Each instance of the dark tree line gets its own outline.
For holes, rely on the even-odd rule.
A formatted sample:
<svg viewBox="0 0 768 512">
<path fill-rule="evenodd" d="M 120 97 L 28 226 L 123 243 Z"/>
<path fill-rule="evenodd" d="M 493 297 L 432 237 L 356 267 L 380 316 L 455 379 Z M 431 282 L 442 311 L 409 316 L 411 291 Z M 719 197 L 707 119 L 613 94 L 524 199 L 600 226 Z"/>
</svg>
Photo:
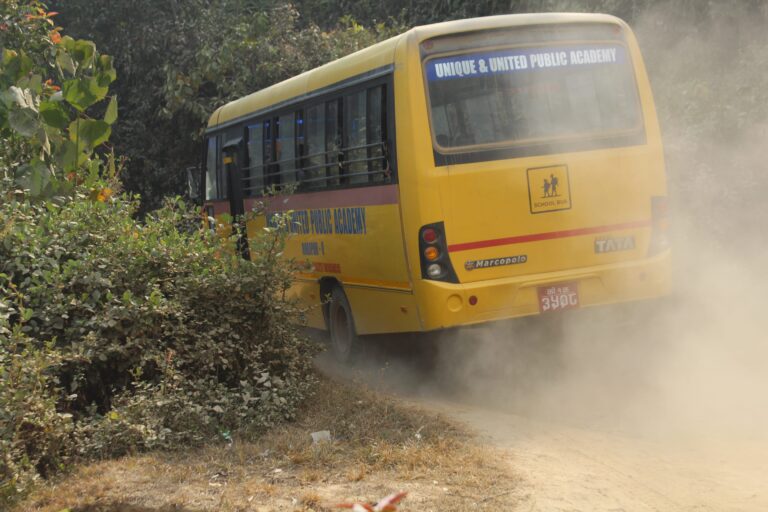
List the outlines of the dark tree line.
<svg viewBox="0 0 768 512">
<path fill-rule="evenodd" d="M 461 18 L 512 13 L 564 11 L 603 12 L 614 14 L 640 27 L 641 42 L 649 41 L 646 58 L 662 67 L 664 49 L 657 41 L 673 44 L 686 36 L 691 26 L 706 31 L 718 26 L 734 26 L 734 19 L 750 19 L 758 25 L 768 20 L 766 3 L 762 0 L 725 0 L 717 2 L 694 0 L 377 0 L 295 0 L 293 4 L 261 0 L 128 0 L 95 3 L 89 0 L 55 0 L 52 7 L 61 13 L 58 20 L 69 34 L 94 40 L 104 51 L 114 56 L 119 78 L 114 87 L 120 99 L 122 121 L 112 137 L 119 153 L 129 158 L 123 179 L 128 189 L 142 194 L 144 211 L 156 207 L 166 195 L 184 192 L 184 168 L 198 163 L 200 152 L 200 133 L 208 116 L 217 106 L 417 25 Z M 730 44 L 740 45 L 739 31 L 734 32 Z"/>
</svg>

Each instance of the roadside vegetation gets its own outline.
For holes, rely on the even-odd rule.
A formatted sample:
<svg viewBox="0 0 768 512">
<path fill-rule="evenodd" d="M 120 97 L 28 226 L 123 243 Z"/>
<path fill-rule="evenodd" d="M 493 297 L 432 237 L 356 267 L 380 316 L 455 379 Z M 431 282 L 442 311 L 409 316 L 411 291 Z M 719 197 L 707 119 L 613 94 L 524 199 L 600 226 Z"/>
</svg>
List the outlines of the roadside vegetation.
<svg viewBox="0 0 768 512">
<path fill-rule="evenodd" d="M 111 57 L 99 53 L 92 42 L 62 35 L 54 13 L 36 1 L 2 3 L 0 84 L 0 499 L 4 504 L 24 495 L 37 482 L 69 467 L 76 460 L 111 457 L 157 448 L 169 449 L 231 439 L 232 432 L 257 433 L 292 417 L 314 381 L 310 362 L 316 348 L 296 331 L 302 312 L 283 296 L 291 280 L 292 262 L 279 259 L 285 230 L 265 230 L 250 249 L 259 256 L 252 263 L 236 256 L 230 243 L 203 229 L 199 214 L 175 200 L 137 221 L 138 198 L 121 191 L 121 162 L 107 142 L 117 118 L 117 98 L 108 91 L 116 76 Z"/>
<path fill-rule="evenodd" d="M 81 466 L 65 479 L 40 488 L 18 510 L 57 512 L 64 508 L 82 512 L 193 511 L 289 510 L 310 511 L 339 510 L 333 505 L 374 500 L 396 491 L 409 492 L 402 504 L 402 510 L 511 510 L 517 499 L 517 478 L 509 474 L 509 461 L 479 444 L 470 434 L 438 417 L 367 391 L 361 386 L 339 383 L 323 377 L 319 381 L 313 397 L 302 405 L 295 420 L 260 437 L 236 436 L 231 442 L 180 452 L 156 452 Z M 314 443 L 311 433 L 325 430 L 330 432 L 330 439 Z"/>
</svg>

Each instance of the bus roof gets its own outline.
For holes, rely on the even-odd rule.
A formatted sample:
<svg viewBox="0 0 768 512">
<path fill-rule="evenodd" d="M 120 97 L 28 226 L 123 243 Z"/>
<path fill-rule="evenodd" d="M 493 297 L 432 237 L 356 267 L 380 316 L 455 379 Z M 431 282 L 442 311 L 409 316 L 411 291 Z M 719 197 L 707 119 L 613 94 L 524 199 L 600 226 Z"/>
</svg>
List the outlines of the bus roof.
<svg viewBox="0 0 768 512">
<path fill-rule="evenodd" d="M 281 103 L 300 98 L 309 92 L 324 88 L 370 71 L 393 65 L 396 46 L 404 38 L 411 37 L 417 44 L 424 40 L 445 35 L 508 27 L 568 23 L 611 23 L 625 26 L 624 22 L 614 16 L 602 14 L 572 13 L 539 13 L 537 14 L 515 14 L 456 20 L 415 27 L 406 32 L 258 91 L 219 107 L 210 117 L 208 125 L 209 129 Z"/>
</svg>

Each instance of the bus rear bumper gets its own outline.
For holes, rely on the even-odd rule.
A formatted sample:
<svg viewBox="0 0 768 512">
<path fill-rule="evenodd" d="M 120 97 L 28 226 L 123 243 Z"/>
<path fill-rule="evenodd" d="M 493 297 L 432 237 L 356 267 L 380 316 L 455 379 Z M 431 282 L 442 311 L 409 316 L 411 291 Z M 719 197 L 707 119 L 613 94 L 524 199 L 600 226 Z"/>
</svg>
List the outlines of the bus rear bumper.
<svg viewBox="0 0 768 512">
<path fill-rule="evenodd" d="M 670 250 L 650 258 L 613 264 L 469 283 L 456 284 L 422 280 L 417 293 L 422 329 L 426 331 L 481 323 L 525 316 L 540 314 L 539 289 L 563 283 L 575 283 L 578 293 L 578 307 L 587 307 L 663 297 L 671 292 Z"/>
</svg>

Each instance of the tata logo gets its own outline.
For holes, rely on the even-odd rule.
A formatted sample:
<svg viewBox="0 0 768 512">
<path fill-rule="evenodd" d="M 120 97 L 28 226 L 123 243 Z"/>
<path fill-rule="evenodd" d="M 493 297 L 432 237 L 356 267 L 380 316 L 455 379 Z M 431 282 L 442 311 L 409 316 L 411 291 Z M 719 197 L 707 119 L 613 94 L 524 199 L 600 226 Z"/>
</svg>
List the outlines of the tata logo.
<svg viewBox="0 0 768 512">
<path fill-rule="evenodd" d="M 594 249 L 595 253 L 605 253 L 623 251 L 632 250 L 636 248 L 634 236 L 625 236 L 623 237 L 608 237 L 595 239 L 594 244 Z"/>
</svg>

